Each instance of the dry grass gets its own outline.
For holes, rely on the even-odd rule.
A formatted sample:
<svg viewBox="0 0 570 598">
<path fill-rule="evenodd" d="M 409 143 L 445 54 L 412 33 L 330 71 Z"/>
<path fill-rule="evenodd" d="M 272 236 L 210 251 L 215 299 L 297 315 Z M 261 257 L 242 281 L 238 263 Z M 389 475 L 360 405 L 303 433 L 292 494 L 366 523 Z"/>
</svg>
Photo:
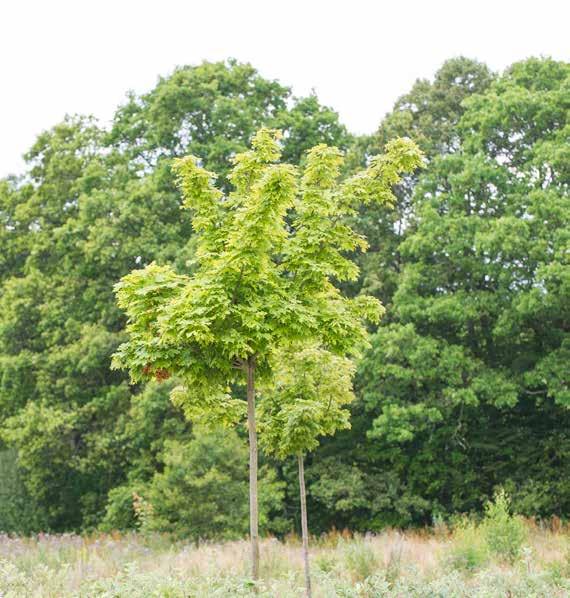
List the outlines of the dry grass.
<svg viewBox="0 0 570 598">
<path fill-rule="evenodd" d="M 33 596 L 238 596 L 251 594 L 251 584 L 248 579 L 249 545 L 245 540 L 220 544 L 208 543 L 197 546 L 173 541 L 162 535 L 144 536 L 133 534 L 100 534 L 87 537 L 72 535 L 41 535 L 31 538 L 12 538 L 0 535 L 0 597 Z M 474 572 L 458 571 L 446 565 L 448 556 L 454 549 L 454 536 L 445 530 L 416 532 L 387 531 L 378 535 L 352 538 L 348 534 L 335 532 L 314 540 L 311 555 L 316 597 L 359 596 L 570 596 L 570 579 L 569 536 L 567 530 L 551 531 L 529 524 L 529 540 L 517 562 L 510 564 L 494 561 Z M 300 546 L 297 538 L 288 538 L 284 543 L 274 539 L 264 539 L 261 546 L 262 566 L 261 596 L 302 596 L 302 568 Z"/>
</svg>

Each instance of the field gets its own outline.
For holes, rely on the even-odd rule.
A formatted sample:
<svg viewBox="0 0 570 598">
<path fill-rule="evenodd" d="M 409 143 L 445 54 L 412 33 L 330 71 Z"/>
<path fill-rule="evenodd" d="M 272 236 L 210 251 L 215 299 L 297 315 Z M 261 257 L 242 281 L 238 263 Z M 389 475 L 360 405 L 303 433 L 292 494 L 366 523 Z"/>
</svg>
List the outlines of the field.
<svg viewBox="0 0 570 598">
<path fill-rule="evenodd" d="M 496 546 L 485 544 L 483 531 L 469 524 L 462 525 L 452 534 L 445 527 L 419 532 L 388 531 L 375 536 L 351 537 L 347 534 L 333 533 L 313 541 L 312 570 L 315 597 L 496 597 L 570 597 L 570 535 L 567 529 L 544 529 L 526 522 L 524 544 L 509 557 L 509 537 L 500 557 Z M 247 541 L 205 544 L 198 546 L 172 541 L 165 535 L 134 534 L 88 535 L 42 535 L 31 538 L 0 536 L 0 594 L 1 598 L 18 597 L 99 596 L 104 597 L 168 597 L 243 596 L 255 595 L 247 576 L 249 549 Z M 297 538 L 289 538 L 284 543 L 272 538 L 262 541 L 262 578 L 257 596 L 285 597 L 304 596 L 300 548 Z"/>
</svg>

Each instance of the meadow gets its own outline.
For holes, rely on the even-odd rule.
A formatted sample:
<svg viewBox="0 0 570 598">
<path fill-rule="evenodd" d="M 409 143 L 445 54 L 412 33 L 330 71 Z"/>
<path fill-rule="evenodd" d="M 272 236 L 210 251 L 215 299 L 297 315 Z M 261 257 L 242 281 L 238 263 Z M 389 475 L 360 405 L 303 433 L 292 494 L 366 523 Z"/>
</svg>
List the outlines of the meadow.
<svg viewBox="0 0 570 598">
<path fill-rule="evenodd" d="M 246 540 L 221 543 L 190 544 L 172 540 L 168 535 L 131 533 L 82 536 L 69 534 L 57 535 L 41 534 L 30 538 L 0 536 L 0 594 L 1 598 L 74 596 L 83 597 L 156 597 L 259 596 L 291 598 L 304 595 L 300 544 L 297 538 L 263 540 L 261 546 L 261 576 L 257 595 L 249 578 L 249 544 Z M 466 520 L 457 524 L 453 532 L 443 524 L 427 530 L 402 532 L 393 530 L 376 535 L 357 536 L 334 532 L 313 540 L 311 564 L 315 597 L 494 597 L 570 597 L 570 530 L 563 526 L 540 526 L 526 520 L 521 536 L 495 528 L 506 543 L 497 550 L 487 529 Z"/>
</svg>

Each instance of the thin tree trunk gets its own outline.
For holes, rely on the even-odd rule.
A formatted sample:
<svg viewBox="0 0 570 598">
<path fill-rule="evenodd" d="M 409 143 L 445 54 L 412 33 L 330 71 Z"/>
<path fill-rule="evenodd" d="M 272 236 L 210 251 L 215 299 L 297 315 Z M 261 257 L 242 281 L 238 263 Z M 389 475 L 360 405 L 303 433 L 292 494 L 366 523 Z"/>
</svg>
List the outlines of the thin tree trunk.
<svg viewBox="0 0 570 598">
<path fill-rule="evenodd" d="M 250 503 L 250 532 L 252 563 L 252 577 L 255 582 L 259 577 L 259 549 L 258 526 L 258 493 L 257 489 L 258 467 L 257 435 L 256 431 L 255 410 L 255 387 L 254 382 L 255 362 L 253 358 L 249 358 L 247 364 L 247 394 L 248 416 L 249 452 L 249 481 Z"/>
<path fill-rule="evenodd" d="M 307 598 L 311 598 L 311 584 L 309 562 L 309 541 L 307 515 L 305 481 L 303 456 L 301 452 L 298 456 L 299 482 L 300 492 L 301 514 L 302 539 L 303 549 L 303 555 L 306 591 Z"/>
</svg>

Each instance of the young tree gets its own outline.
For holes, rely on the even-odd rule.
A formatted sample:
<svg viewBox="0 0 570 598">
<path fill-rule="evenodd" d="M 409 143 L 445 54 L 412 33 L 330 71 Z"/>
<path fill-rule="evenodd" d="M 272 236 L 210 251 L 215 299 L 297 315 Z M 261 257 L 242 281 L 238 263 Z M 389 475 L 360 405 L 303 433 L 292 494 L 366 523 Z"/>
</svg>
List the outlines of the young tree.
<svg viewBox="0 0 570 598">
<path fill-rule="evenodd" d="M 194 210 L 193 227 L 197 236 L 193 275 L 178 274 L 171 268 L 152 264 L 125 277 L 117 286 L 118 303 L 127 312 L 129 340 L 118 349 L 113 365 L 128 368 L 134 381 L 175 376 L 183 380 L 170 397 L 190 418 L 203 417 L 227 424 L 235 422 L 247 413 L 250 459 L 250 528 L 253 578 L 257 579 L 259 566 L 257 488 L 256 381 L 270 380 L 277 349 L 303 339 L 313 339 L 339 355 L 352 352 L 367 338 L 363 320 L 377 320 L 383 309 L 378 301 L 370 297 L 344 298 L 334 283 L 355 278 L 359 269 L 342 253 L 366 247 L 366 240 L 354 232 L 343 220 L 365 201 L 392 202 L 391 186 L 400 180 L 399 173 L 419 166 L 422 155 L 412 142 L 398 140 L 390 144 L 386 155 L 372 160 L 368 168 L 339 185 L 337 181 L 342 158 L 338 149 L 319 144 L 309 152 L 301 181 L 294 166 L 277 163 L 280 157 L 279 132 L 262 128 L 253 138 L 251 150 L 237 155 L 229 179 L 235 189 L 227 196 L 213 186 L 214 174 L 203 169 L 192 156 L 174 162 L 184 200 L 184 207 Z M 247 390 L 247 404 L 232 395 L 232 386 L 245 383 Z"/>
<path fill-rule="evenodd" d="M 349 428 L 350 412 L 344 407 L 353 400 L 352 381 L 354 366 L 350 359 L 331 353 L 316 345 L 291 347 L 279 353 L 279 367 L 272 386 L 263 393 L 259 405 L 260 444 L 266 452 L 282 459 L 295 455 L 298 462 L 304 568 L 307 597 L 311 597 L 311 588 L 308 541 L 309 542 L 304 469 L 304 454 L 313 450 L 319 445 L 319 436 L 332 435 L 338 430 Z"/>
</svg>

